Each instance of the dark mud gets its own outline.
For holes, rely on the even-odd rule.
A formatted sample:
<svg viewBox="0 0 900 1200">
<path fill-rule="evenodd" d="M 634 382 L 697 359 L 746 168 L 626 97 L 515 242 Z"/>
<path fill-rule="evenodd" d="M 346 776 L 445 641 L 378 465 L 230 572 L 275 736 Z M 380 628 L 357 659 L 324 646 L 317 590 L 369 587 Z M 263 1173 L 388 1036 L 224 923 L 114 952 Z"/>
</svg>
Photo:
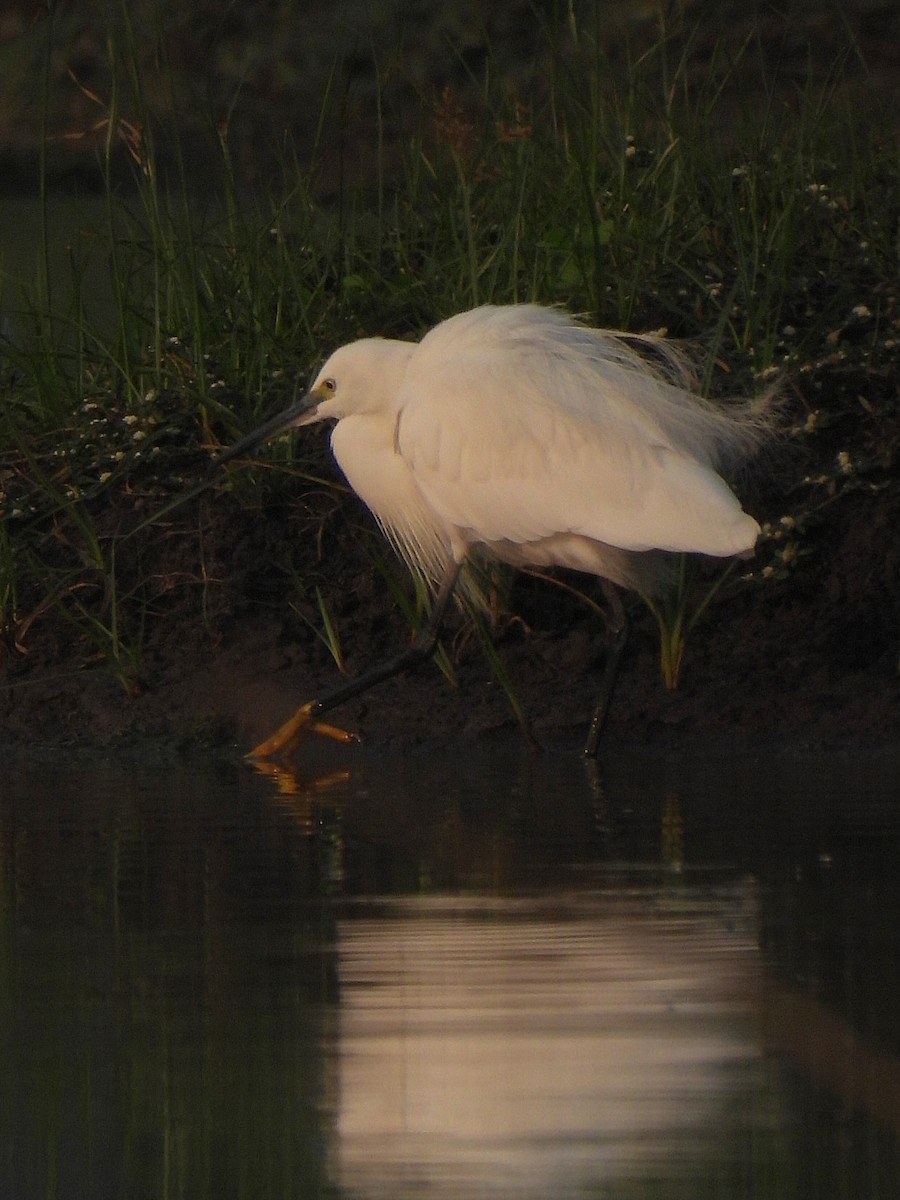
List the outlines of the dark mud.
<svg viewBox="0 0 900 1200">
<path fill-rule="evenodd" d="M 632 629 L 605 738 L 606 744 L 741 746 L 775 742 L 801 747 L 886 744 L 898 739 L 900 711 L 897 632 L 900 621 L 900 494 L 888 488 L 877 496 L 844 503 L 806 546 L 804 565 L 785 581 L 761 580 L 713 603 L 689 637 L 679 689 L 669 693 L 660 682 L 656 625 L 638 600 L 631 604 Z M 27 654 L 9 653 L 0 696 L 2 740 L 23 745 L 61 743 L 113 747 L 144 740 L 189 748 L 204 745 L 247 750 L 286 718 L 295 706 L 340 679 L 335 663 L 312 627 L 295 616 L 288 587 L 272 579 L 272 527 L 257 518 L 236 519 L 207 504 L 204 543 L 209 573 L 205 609 L 198 610 L 195 590 L 186 589 L 148 633 L 137 674 L 124 685 L 53 621 L 36 620 L 26 640 Z M 539 741 L 578 743 L 583 736 L 604 660 L 603 626 L 580 600 L 544 581 L 519 576 L 494 638 L 498 653 Z M 333 716 L 375 749 L 463 743 L 515 731 L 517 718 L 471 627 L 458 620 L 444 639 L 458 678 L 452 687 L 432 662 L 347 704 Z M 327 543 L 322 591 L 336 624 L 350 675 L 399 648 L 409 637 L 409 624 L 393 602 L 384 581 L 359 551 L 374 535 L 345 529 Z M 194 552 L 188 539 L 181 548 L 186 559 Z"/>
</svg>

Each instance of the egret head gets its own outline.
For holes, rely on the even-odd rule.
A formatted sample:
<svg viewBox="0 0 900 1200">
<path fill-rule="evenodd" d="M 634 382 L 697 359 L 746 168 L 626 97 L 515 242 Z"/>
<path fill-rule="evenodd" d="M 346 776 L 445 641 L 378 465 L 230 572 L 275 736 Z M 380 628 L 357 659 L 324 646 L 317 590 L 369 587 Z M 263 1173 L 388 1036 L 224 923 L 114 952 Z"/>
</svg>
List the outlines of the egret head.
<svg viewBox="0 0 900 1200">
<path fill-rule="evenodd" d="M 328 419 L 339 420 L 352 414 L 377 413 L 393 413 L 398 406 L 404 374 L 416 345 L 395 340 L 372 338 L 357 341 L 339 348 L 328 359 L 305 394 L 293 404 L 232 446 L 218 458 L 219 465 L 245 454 L 288 430 Z"/>
<path fill-rule="evenodd" d="M 319 372 L 309 390 L 308 396 L 312 404 L 307 416 L 298 420 L 297 425 L 323 419 L 340 419 L 352 414 L 395 411 L 409 359 L 415 348 L 413 344 L 381 338 L 371 338 L 357 341 L 341 347 L 331 355 Z"/>
</svg>

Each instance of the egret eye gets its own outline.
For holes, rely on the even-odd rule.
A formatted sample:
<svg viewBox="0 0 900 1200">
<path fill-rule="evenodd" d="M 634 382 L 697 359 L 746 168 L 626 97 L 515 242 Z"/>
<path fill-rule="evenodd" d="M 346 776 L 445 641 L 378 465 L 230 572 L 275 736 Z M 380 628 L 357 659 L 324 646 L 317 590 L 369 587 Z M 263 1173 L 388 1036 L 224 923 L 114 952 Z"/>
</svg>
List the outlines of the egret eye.
<svg viewBox="0 0 900 1200">
<path fill-rule="evenodd" d="M 320 387 L 324 390 L 330 392 L 335 392 L 337 387 L 336 382 L 333 378 L 326 378 L 321 382 Z"/>
</svg>

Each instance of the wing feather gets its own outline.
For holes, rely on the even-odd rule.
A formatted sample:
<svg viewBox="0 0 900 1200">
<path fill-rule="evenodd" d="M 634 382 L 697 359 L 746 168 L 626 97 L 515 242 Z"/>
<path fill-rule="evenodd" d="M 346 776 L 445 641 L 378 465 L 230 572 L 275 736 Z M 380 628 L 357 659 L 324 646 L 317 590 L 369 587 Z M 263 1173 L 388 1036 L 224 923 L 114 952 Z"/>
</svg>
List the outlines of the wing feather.
<svg viewBox="0 0 900 1200">
<path fill-rule="evenodd" d="M 531 542 L 560 533 L 573 533 L 631 551 L 666 548 L 726 556 L 752 548 L 759 529 L 712 466 L 715 455 L 712 434 L 702 436 L 708 409 L 690 397 L 698 413 L 693 427 L 687 393 L 666 382 L 628 351 L 612 350 L 604 340 L 550 310 L 526 308 L 525 315 L 517 309 L 475 310 L 483 313 L 518 314 L 520 331 L 493 329 L 468 313 L 444 323 L 426 337 L 410 360 L 401 397 L 395 447 L 407 463 L 428 505 L 468 543 Z M 529 311 L 541 317 L 537 324 L 526 319 Z"/>
</svg>

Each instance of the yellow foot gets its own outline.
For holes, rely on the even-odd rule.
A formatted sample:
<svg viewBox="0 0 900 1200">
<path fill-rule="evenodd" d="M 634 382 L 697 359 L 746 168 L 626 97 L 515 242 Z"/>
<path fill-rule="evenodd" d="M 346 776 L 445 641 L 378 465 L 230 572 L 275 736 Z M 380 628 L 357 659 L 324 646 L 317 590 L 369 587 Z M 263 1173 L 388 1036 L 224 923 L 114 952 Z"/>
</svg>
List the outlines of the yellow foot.
<svg viewBox="0 0 900 1200">
<path fill-rule="evenodd" d="M 314 715 L 318 705 L 315 700 L 301 706 L 288 721 L 283 724 L 274 734 L 249 752 L 247 758 L 267 758 L 293 747 L 302 735 L 308 731 L 315 732 L 346 744 L 350 742 L 359 740 L 355 735 L 336 727 L 317 720 Z"/>
</svg>

